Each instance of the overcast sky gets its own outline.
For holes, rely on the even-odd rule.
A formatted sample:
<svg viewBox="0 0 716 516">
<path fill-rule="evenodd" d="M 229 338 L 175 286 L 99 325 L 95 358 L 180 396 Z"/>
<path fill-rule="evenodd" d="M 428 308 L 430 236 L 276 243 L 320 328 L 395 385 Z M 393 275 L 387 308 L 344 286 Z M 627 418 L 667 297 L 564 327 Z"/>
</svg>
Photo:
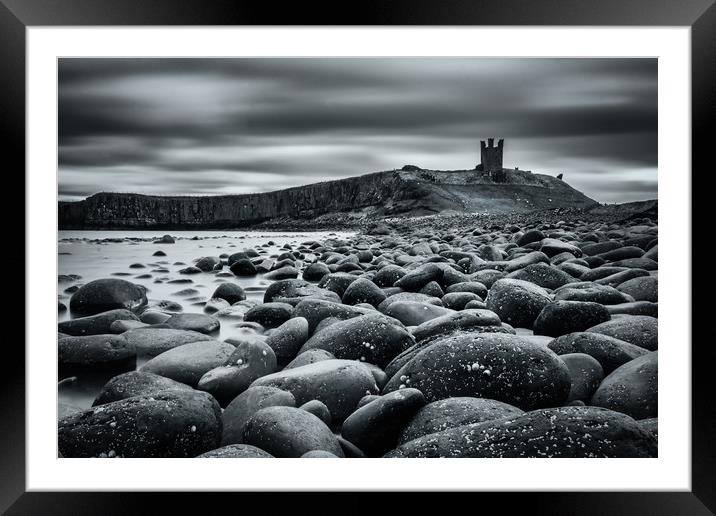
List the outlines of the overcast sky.
<svg viewBox="0 0 716 516">
<path fill-rule="evenodd" d="M 479 140 L 489 137 L 506 138 L 504 165 L 563 177 L 567 182 L 599 202 L 623 202 L 657 197 L 657 63 L 655 59 L 491 59 L 480 58 L 238 59 L 60 59 L 59 68 L 59 199 L 76 200 L 103 191 L 172 195 L 201 195 L 258 192 L 414 165 L 432 169 L 472 169 L 479 161 Z"/>
</svg>

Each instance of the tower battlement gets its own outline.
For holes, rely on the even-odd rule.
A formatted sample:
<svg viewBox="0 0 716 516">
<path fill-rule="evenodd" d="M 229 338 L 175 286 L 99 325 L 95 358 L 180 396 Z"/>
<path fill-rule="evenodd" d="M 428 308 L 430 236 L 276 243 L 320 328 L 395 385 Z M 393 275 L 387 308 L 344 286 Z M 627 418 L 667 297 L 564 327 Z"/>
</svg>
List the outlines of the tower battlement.
<svg viewBox="0 0 716 516">
<path fill-rule="evenodd" d="M 505 180 L 506 175 L 503 169 L 503 161 L 504 139 L 499 139 L 496 146 L 493 138 L 488 138 L 487 142 L 483 140 L 480 141 L 480 149 L 481 163 L 475 168 L 489 173 L 492 179 L 499 182 Z"/>
</svg>

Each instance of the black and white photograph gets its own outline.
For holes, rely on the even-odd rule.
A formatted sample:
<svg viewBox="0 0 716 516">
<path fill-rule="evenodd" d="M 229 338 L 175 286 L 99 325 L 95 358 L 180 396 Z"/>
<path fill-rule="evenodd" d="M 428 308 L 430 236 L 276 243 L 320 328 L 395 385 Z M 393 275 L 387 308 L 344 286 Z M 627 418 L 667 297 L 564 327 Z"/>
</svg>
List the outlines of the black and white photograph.
<svg viewBox="0 0 716 516">
<path fill-rule="evenodd" d="M 58 458 L 658 458 L 658 60 L 651 58 L 377 57 L 59 58 L 57 66 Z"/>
</svg>

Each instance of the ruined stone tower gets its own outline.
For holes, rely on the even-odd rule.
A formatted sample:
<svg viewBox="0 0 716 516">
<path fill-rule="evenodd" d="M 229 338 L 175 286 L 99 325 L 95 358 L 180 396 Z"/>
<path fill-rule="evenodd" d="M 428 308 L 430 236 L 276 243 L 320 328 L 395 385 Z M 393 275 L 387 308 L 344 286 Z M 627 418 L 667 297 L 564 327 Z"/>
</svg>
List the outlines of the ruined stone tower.
<svg viewBox="0 0 716 516">
<path fill-rule="evenodd" d="M 496 147 L 494 144 L 494 138 L 489 138 L 486 143 L 484 140 L 480 140 L 481 160 L 481 164 L 476 168 L 489 173 L 491 178 L 497 182 L 503 182 L 506 178 L 506 174 L 503 168 L 503 157 L 504 139 L 499 139 Z"/>
</svg>

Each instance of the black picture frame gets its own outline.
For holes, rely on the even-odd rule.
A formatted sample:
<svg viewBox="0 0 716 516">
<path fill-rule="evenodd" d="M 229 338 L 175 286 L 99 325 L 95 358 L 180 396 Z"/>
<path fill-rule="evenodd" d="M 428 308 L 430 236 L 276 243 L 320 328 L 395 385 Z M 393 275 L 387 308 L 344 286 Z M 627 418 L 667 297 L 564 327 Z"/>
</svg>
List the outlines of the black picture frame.
<svg viewBox="0 0 716 516">
<path fill-rule="evenodd" d="M 407 0 L 395 0 L 348 2 L 290 2 L 279 6 L 267 1 L 219 0 L 0 0 L 0 127 L 2 131 L 3 167 L 25 170 L 25 66 L 26 28 L 35 26 L 150 25 L 456 25 L 691 26 L 692 58 L 692 171 L 692 220 L 692 241 L 708 242 L 713 230 L 709 225 L 706 200 L 698 201 L 698 195 L 709 195 L 703 178 L 713 167 L 710 136 L 716 123 L 716 0 Z M 550 493 L 470 494 L 479 497 L 480 511 L 495 504 L 504 508 L 529 507 L 530 513 L 571 514 L 711 514 L 716 511 L 716 412 L 713 400 L 713 368 L 716 358 L 712 342 L 698 334 L 714 301 L 703 284 L 692 290 L 692 492 L 606 493 Z M 150 497 L 161 496 L 162 512 L 172 512 L 171 504 L 186 512 L 194 506 L 208 508 L 235 495 L 204 494 L 198 501 L 176 493 L 157 495 L 145 493 L 25 493 L 25 353 L 18 340 L 7 337 L 3 347 L 0 459 L 0 509 L 8 514 L 118 514 L 148 512 Z M 684 262 L 707 251 L 683 249 Z M 299 505 L 303 494 L 292 494 L 291 503 Z M 693 262 L 692 271 L 703 271 L 706 265 Z M 24 191 L 24 182 L 18 181 L 14 191 Z M 689 343 L 664 343 L 686 348 Z M 248 502 L 245 494 L 241 494 L 244 505 Z M 341 503 L 350 503 L 351 494 Z M 211 506 L 204 505 L 211 495 Z"/>
</svg>

